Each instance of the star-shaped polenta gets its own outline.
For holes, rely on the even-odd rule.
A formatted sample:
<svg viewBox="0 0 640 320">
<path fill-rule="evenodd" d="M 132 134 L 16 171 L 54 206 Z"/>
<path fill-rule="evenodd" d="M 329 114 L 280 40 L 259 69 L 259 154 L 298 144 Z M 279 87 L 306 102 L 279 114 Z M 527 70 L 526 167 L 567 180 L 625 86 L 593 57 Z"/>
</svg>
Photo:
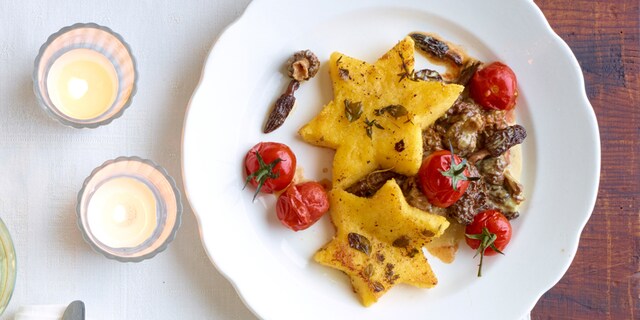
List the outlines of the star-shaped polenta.
<svg viewBox="0 0 640 320">
<path fill-rule="evenodd" d="M 414 66 L 414 41 L 408 36 L 373 64 L 358 60 L 339 53 L 332 53 L 329 64 L 330 73 L 333 84 L 334 97 L 311 122 L 302 127 L 299 132 L 304 140 L 315 145 L 336 149 L 333 167 L 333 186 L 340 188 L 346 188 L 372 171 L 378 169 L 392 169 L 396 172 L 407 175 L 415 175 L 420 167 L 422 156 L 422 130 L 428 126 L 445 113 L 458 97 L 464 87 L 454 84 L 446 84 L 436 81 L 417 81 L 411 77 Z"/>
<path fill-rule="evenodd" d="M 314 257 L 317 262 L 343 271 L 350 277 L 353 288 L 359 296 L 363 305 L 368 306 L 372 304 L 396 283 L 407 283 L 418 287 L 429 288 L 436 284 L 437 280 L 420 248 L 434 237 L 440 236 L 449 225 L 445 217 L 425 213 L 408 205 L 396 180 L 390 180 L 371 198 L 358 197 L 343 190 L 334 188 L 330 191 L 331 217 L 336 227 L 336 235 L 332 240 L 316 253 Z"/>
</svg>

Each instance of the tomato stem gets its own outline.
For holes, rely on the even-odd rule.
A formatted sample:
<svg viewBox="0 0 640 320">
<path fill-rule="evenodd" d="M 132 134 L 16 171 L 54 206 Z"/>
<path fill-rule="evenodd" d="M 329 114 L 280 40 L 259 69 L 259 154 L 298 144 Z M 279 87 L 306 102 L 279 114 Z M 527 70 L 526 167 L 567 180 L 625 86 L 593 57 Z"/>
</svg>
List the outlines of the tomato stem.
<svg viewBox="0 0 640 320">
<path fill-rule="evenodd" d="M 260 154 L 256 151 L 255 153 L 259 166 L 258 170 L 247 176 L 243 190 L 247 185 L 253 178 L 258 184 L 257 189 L 253 197 L 253 201 L 254 201 L 267 179 L 275 179 L 279 177 L 279 172 L 274 172 L 274 167 L 283 160 L 281 158 L 277 158 L 268 164 L 266 164 Z"/>
<path fill-rule="evenodd" d="M 451 154 L 450 161 L 450 167 L 447 171 L 440 170 L 440 172 L 443 176 L 451 178 L 451 183 L 454 191 L 458 191 L 457 184 L 461 181 L 468 181 L 466 180 L 473 181 L 480 179 L 476 177 L 467 177 L 464 173 L 468 166 L 466 159 L 462 159 L 462 161 L 458 164 L 456 163 L 455 156 L 451 142 L 449 142 L 450 150 Z"/>
<path fill-rule="evenodd" d="M 483 261 L 484 256 L 484 252 L 482 252 L 480 258 L 480 263 L 479 261 L 478 268 L 477 277 L 481 277 L 482 276 L 481 272 Z"/>
<path fill-rule="evenodd" d="M 474 256 L 474 259 L 480 253 L 480 261 L 478 267 L 478 271 L 477 276 L 481 278 L 481 272 L 485 250 L 489 248 L 500 254 L 504 254 L 496 247 L 495 247 L 494 243 L 497 239 L 497 234 L 490 232 L 487 227 L 483 227 L 481 234 L 465 234 L 466 237 L 472 239 L 481 241 Z"/>
</svg>

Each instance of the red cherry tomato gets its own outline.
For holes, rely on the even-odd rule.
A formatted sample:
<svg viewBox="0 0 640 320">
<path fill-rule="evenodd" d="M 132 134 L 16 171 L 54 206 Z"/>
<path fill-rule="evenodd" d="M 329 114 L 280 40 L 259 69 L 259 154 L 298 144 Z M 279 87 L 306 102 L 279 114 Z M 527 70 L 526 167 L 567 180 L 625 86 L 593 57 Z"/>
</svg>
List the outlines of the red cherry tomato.
<svg viewBox="0 0 640 320">
<path fill-rule="evenodd" d="M 292 182 L 296 168 L 296 157 L 289 147 L 284 144 L 272 142 L 261 142 L 256 145 L 246 154 L 244 163 L 245 171 L 247 176 L 245 185 L 249 183 L 257 188 L 254 198 L 259 192 L 268 193 L 284 190 Z"/>
<path fill-rule="evenodd" d="M 509 220 L 500 212 L 496 210 L 488 210 L 477 214 L 471 224 L 466 227 L 465 232 L 466 233 L 465 240 L 468 245 L 473 249 L 477 249 L 477 251 L 481 256 L 478 273 L 480 277 L 483 257 L 495 255 L 501 253 L 510 241 L 512 234 L 512 229 Z"/>
<path fill-rule="evenodd" d="M 452 169 L 452 152 L 443 150 L 432 152 L 423 162 L 418 173 L 418 180 L 421 190 L 432 205 L 443 208 L 451 206 L 454 203 L 464 194 L 469 184 L 467 178 L 470 172 L 466 168 L 466 162 L 456 155 L 454 155 L 455 163 Z"/>
<path fill-rule="evenodd" d="M 514 108 L 518 93 L 517 88 L 517 80 L 514 72 L 505 64 L 498 62 L 494 62 L 475 72 L 469 83 L 470 88 L 469 95 L 479 104 L 488 109 L 505 110 L 509 110 Z"/>
<path fill-rule="evenodd" d="M 309 227 L 321 218 L 323 214 L 329 210 L 329 202 L 327 194 L 322 186 L 316 182 L 304 182 L 306 183 L 297 184 L 290 187 L 283 193 L 278 198 L 276 205 L 277 218 L 287 227 L 295 231 L 303 230 Z"/>
</svg>

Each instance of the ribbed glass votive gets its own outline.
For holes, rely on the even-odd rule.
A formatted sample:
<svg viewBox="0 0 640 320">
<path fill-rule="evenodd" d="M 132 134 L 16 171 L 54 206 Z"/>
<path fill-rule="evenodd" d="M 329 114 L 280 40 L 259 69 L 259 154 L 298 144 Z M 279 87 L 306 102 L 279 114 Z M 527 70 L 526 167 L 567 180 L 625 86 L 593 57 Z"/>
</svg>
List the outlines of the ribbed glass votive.
<svg viewBox="0 0 640 320">
<path fill-rule="evenodd" d="M 11 298 L 14 289 L 16 277 L 16 255 L 12 239 L 6 226 L 0 218 L 0 315 L 4 312 Z"/>
<path fill-rule="evenodd" d="M 152 257 L 164 250 L 173 239 L 181 222 L 182 206 L 180 193 L 173 178 L 161 167 L 149 160 L 133 157 L 120 157 L 109 161 L 94 170 L 84 183 L 78 195 L 77 206 L 77 222 L 85 240 L 93 249 L 109 258 L 125 262 L 138 262 Z"/>
<path fill-rule="evenodd" d="M 34 91 L 39 105 L 53 118 L 68 126 L 76 128 L 93 128 L 107 124 L 121 115 L 130 104 L 136 90 L 137 73 L 135 60 L 128 45 L 119 34 L 106 27 L 91 23 L 79 23 L 64 28 L 50 36 L 41 47 L 35 62 L 33 75 Z"/>
</svg>

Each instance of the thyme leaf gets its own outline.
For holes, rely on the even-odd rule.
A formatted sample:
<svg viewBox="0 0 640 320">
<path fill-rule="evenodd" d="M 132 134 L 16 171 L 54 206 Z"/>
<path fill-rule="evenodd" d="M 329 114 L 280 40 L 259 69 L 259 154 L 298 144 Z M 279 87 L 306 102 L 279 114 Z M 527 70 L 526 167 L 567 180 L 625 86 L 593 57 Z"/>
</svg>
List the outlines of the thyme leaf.
<svg viewBox="0 0 640 320">
<path fill-rule="evenodd" d="M 406 78 L 411 79 L 412 79 L 414 72 L 414 70 L 409 70 L 404 58 L 401 52 L 398 52 L 399 55 L 401 59 L 402 63 L 401 67 L 402 67 L 403 72 L 399 73 L 398 76 L 400 76 L 399 82 L 400 82 Z"/>
<path fill-rule="evenodd" d="M 372 129 L 375 125 L 376 128 L 384 130 L 384 126 L 383 128 L 375 119 L 370 121 L 367 119 L 365 119 L 365 127 L 367 135 L 370 138 L 372 138 Z"/>
<path fill-rule="evenodd" d="M 347 99 L 344 100 L 345 110 L 345 115 L 349 122 L 353 122 L 359 119 L 363 112 L 363 107 L 362 102 L 358 101 L 359 102 L 353 102 Z"/>
<path fill-rule="evenodd" d="M 373 276 L 374 269 L 372 264 L 370 262 L 365 269 L 364 272 L 364 273 L 367 278 L 371 278 L 372 274 Z"/>
<path fill-rule="evenodd" d="M 394 247 L 401 248 L 405 248 L 409 246 L 411 240 L 408 236 L 404 235 L 401 236 L 397 238 L 392 242 L 392 246 Z"/>
<path fill-rule="evenodd" d="M 371 245 L 369 239 L 364 236 L 357 233 L 348 233 L 348 238 L 349 246 L 352 248 L 362 252 L 368 256 L 371 252 Z"/>
<path fill-rule="evenodd" d="M 407 109 L 404 106 L 400 105 L 390 105 L 380 109 L 376 109 L 375 108 L 374 113 L 376 116 L 380 116 L 386 113 L 393 117 L 397 119 L 397 118 L 402 116 L 406 116 L 408 113 Z"/>
<path fill-rule="evenodd" d="M 349 78 L 349 70 L 347 69 L 339 68 L 339 77 L 343 80 L 348 80 Z"/>
</svg>

